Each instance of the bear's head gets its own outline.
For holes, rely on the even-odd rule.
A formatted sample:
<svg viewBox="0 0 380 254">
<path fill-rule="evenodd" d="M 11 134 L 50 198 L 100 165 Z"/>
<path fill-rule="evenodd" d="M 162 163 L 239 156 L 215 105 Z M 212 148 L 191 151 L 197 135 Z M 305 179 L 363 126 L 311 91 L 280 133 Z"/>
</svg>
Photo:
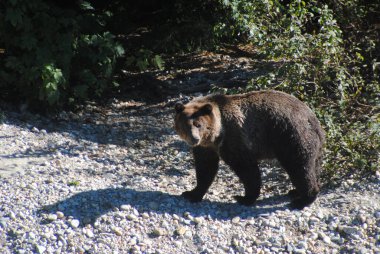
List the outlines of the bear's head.
<svg viewBox="0 0 380 254">
<path fill-rule="evenodd" d="M 220 134 L 221 130 L 221 121 L 220 112 L 218 106 L 210 103 L 200 102 L 191 102 L 185 105 L 181 103 L 177 103 L 175 106 L 176 115 L 175 116 L 175 129 L 180 137 L 185 141 L 191 146 L 212 146 Z"/>
</svg>

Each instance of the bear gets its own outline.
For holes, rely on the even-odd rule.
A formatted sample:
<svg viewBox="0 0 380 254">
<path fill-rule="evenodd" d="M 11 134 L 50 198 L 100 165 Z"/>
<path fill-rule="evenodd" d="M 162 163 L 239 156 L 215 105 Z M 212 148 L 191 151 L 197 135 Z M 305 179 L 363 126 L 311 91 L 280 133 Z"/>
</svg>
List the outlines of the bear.
<svg viewBox="0 0 380 254">
<path fill-rule="evenodd" d="M 191 202 L 197 202 L 201 201 L 212 183 L 217 173 L 220 158 L 235 172 L 244 187 L 245 196 L 234 196 L 235 200 L 240 204 L 248 206 L 253 205 L 259 196 L 262 182 L 258 162 L 264 160 L 277 159 L 283 169 L 287 172 L 294 188 L 288 193 L 292 198 L 290 206 L 295 209 L 302 209 L 315 201 L 320 190 L 320 176 L 325 133 L 317 117 L 307 105 L 292 95 L 283 92 L 272 90 L 265 90 L 233 95 L 213 94 L 207 96 L 196 98 L 186 104 L 176 103 L 175 108 L 174 128 L 181 139 L 191 146 L 194 160 L 196 175 L 196 185 L 194 189 L 182 193 L 183 197 Z"/>
</svg>

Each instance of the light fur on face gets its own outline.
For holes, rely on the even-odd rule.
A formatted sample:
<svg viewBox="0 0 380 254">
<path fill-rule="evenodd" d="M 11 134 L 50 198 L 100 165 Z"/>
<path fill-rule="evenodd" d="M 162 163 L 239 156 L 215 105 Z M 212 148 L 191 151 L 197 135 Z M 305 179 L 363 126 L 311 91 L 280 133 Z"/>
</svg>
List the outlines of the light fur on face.
<svg viewBox="0 0 380 254">
<path fill-rule="evenodd" d="M 209 103 L 204 103 L 196 100 L 185 105 L 179 105 L 175 118 L 175 128 L 179 136 L 191 146 L 209 146 L 213 144 L 221 132 L 220 112 L 217 106 Z"/>
</svg>

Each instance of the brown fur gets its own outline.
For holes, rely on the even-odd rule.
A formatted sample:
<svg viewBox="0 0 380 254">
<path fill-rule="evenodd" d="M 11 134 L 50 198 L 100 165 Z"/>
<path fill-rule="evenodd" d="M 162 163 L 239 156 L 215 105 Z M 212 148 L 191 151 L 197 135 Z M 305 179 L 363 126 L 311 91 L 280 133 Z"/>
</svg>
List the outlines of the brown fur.
<svg viewBox="0 0 380 254">
<path fill-rule="evenodd" d="M 325 138 L 324 133 L 318 120 L 315 115 L 306 104 L 294 97 L 285 93 L 276 91 L 259 91 L 240 95 L 214 95 L 198 98 L 185 105 L 176 104 L 175 128 L 180 137 L 193 147 L 197 179 L 197 186 L 191 191 L 184 192 L 183 196 L 193 202 L 202 200 L 217 173 L 219 158 L 223 159 L 238 176 L 245 188 L 245 196 L 236 196 L 235 198 L 240 204 L 249 205 L 254 203 L 259 195 L 261 186 L 261 179 L 257 161 L 277 158 L 289 175 L 295 189 L 292 193 L 295 198 L 292 203 L 293 207 L 301 209 L 315 200 L 319 191 L 319 177 L 322 154 L 322 148 Z"/>
</svg>

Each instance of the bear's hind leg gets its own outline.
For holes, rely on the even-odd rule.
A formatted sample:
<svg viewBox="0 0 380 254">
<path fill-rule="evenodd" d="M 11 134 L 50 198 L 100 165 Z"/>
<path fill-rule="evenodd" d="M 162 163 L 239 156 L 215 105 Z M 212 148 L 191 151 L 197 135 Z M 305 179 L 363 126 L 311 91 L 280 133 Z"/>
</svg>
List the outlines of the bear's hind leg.
<svg viewBox="0 0 380 254">
<path fill-rule="evenodd" d="M 314 202 L 319 192 L 319 186 L 317 177 L 317 173 L 315 167 L 315 159 L 289 158 L 280 160 L 280 162 L 289 175 L 292 183 L 296 189 L 290 191 L 289 194 L 293 199 L 291 203 L 291 207 L 295 209 L 302 209 L 307 206 Z"/>
<path fill-rule="evenodd" d="M 289 189 L 288 195 L 290 198 L 295 199 L 300 196 L 299 195 L 299 194 L 297 190 L 295 189 L 291 189 L 290 191 Z"/>
<path fill-rule="evenodd" d="M 290 203 L 290 207 L 294 209 L 301 210 L 305 207 L 310 205 L 311 204 L 316 200 L 317 196 L 318 195 L 313 195 L 311 196 L 303 196 L 296 198 Z"/>
</svg>

